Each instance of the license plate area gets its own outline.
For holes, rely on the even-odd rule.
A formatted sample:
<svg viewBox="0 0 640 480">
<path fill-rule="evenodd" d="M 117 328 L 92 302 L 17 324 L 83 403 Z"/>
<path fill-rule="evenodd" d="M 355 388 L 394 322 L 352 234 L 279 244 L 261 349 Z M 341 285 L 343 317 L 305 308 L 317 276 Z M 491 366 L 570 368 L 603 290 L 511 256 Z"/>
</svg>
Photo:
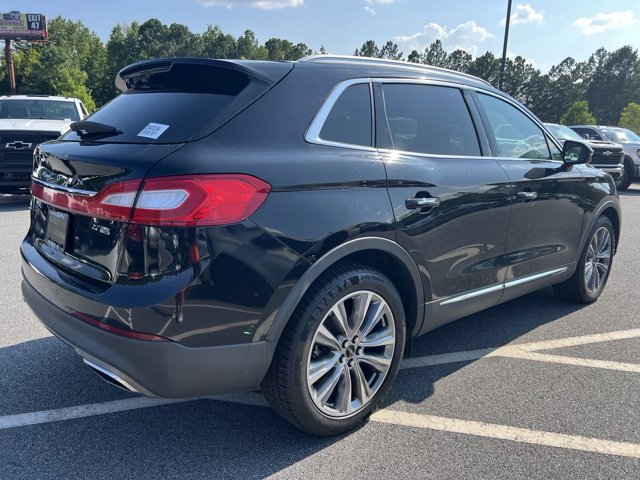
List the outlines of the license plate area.
<svg viewBox="0 0 640 480">
<path fill-rule="evenodd" d="M 67 239 L 69 227 L 69 219 L 70 215 L 68 213 L 49 208 L 47 215 L 47 223 L 45 235 L 45 240 L 48 245 L 60 251 L 65 251 L 67 244 Z"/>
</svg>

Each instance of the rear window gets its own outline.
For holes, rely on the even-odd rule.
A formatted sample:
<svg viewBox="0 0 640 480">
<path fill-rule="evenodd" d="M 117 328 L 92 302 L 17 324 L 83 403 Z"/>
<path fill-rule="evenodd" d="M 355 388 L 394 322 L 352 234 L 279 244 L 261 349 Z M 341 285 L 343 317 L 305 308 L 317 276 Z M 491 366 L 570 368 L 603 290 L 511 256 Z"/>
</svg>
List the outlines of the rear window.
<svg viewBox="0 0 640 480">
<path fill-rule="evenodd" d="M 233 106 L 241 102 L 241 94 L 252 81 L 246 74 L 231 69 L 194 64 L 174 64 L 169 70 L 144 72 L 128 79 L 130 89 L 114 99 L 90 116 L 89 120 L 115 127 L 123 133 L 116 135 L 90 137 L 91 141 L 115 143 L 179 143 L 200 138 L 209 134 L 220 124 L 215 122 Z M 64 136 L 65 140 L 80 141 L 81 139 L 74 131 Z"/>
</svg>

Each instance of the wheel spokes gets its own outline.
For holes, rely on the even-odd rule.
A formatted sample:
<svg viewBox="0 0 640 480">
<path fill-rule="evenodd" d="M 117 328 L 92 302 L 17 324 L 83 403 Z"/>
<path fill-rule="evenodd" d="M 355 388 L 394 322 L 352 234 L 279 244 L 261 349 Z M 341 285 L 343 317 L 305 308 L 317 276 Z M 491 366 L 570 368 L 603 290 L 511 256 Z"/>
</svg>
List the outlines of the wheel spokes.
<svg viewBox="0 0 640 480">
<path fill-rule="evenodd" d="M 385 372 L 388 368 L 391 362 L 391 358 L 384 355 L 378 354 L 362 354 L 358 359 L 358 361 L 366 363 L 372 367 L 379 372 Z"/>
<path fill-rule="evenodd" d="M 359 363 L 360 362 L 356 362 L 353 369 L 355 379 L 354 380 L 354 385 L 355 395 L 362 405 L 366 404 L 372 394 L 369 384 Z"/>
<path fill-rule="evenodd" d="M 321 358 L 310 362 L 308 379 L 310 384 L 313 385 L 320 379 L 330 371 L 338 364 L 341 354 L 338 352 L 334 352 Z"/>
<path fill-rule="evenodd" d="M 389 327 L 385 327 L 363 338 L 360 342 L 359 346 L 366 348 L 380 347 L 389 345 L 393 345 L 395 342 L 395 333 Z"/>
<path fill-rule="evenodd" d="M 369 403 L 383 383 L 389 371 L 394 354 L 396 343 L 396 333 L 393 315 L 388 304 L 380 295 L 370 291 L 362 290 L 346 295 L 333 305 L 318 326 L 310 347 L 306 370 L 307 387 L 314 403 L 322 413 L 332 417 L 346 417 L 357 413 Z"/>
</svg>

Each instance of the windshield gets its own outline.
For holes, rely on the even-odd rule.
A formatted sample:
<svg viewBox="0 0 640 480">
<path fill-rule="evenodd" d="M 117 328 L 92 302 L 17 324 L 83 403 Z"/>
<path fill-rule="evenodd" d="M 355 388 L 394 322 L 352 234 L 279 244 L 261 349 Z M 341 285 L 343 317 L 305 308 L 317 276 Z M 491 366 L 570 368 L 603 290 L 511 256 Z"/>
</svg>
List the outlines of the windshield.
<svg viewBox="0 0 640 480">
<path fill-rule="evenodd" d="M 584 139 L 578 134 L 570 128 L 563 125 L 545 124 L 548 129 L 557 139 L 562 140 L 576 140 L 580 141 Z"/>
<path fill-rule="evenodd" d="M 42 99 L 22 99 L 20 100 L 0 100 L 0 118 L 7 119 L 36 119 L 59 120 L 76 121 L 80 119 L 74 103 L 70 101 L 44 100 Z"/>
<path fill-rule="evenodd" d="M 636 142 L 640 142 L 640 136 L 639 136 L 630 130 L 623 128 L 603 128 L 602 130 L 609 139 L 615 142 L 624 143 Z"/>
</svg>

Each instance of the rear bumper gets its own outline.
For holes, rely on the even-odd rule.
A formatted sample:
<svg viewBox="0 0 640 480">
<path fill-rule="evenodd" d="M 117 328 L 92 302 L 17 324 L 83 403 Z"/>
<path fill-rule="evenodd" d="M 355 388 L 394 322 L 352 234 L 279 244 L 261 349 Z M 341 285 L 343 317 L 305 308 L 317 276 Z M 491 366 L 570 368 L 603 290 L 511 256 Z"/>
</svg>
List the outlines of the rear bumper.
<svg viewBox="0 0 640 480">
<path fill-rule="evenodd" d="M 55 306 L 33 288 L 27 280 L 23 278 L 22 291 L 26 302 L 47 329 L 73 347 L 81 357 L 120 378 L 136 391 L 148 396 L 172 398 L 186 398 L 257 389 L 268 368 L 271 356 L 269 342 L 260 342 L 236 345 L 190 348 L 175 342 L 147 341 L 123 337 L 100 329 L 84 322 Z M 23 264 L 23 268 L 31 267 Z"/>
</svg>

